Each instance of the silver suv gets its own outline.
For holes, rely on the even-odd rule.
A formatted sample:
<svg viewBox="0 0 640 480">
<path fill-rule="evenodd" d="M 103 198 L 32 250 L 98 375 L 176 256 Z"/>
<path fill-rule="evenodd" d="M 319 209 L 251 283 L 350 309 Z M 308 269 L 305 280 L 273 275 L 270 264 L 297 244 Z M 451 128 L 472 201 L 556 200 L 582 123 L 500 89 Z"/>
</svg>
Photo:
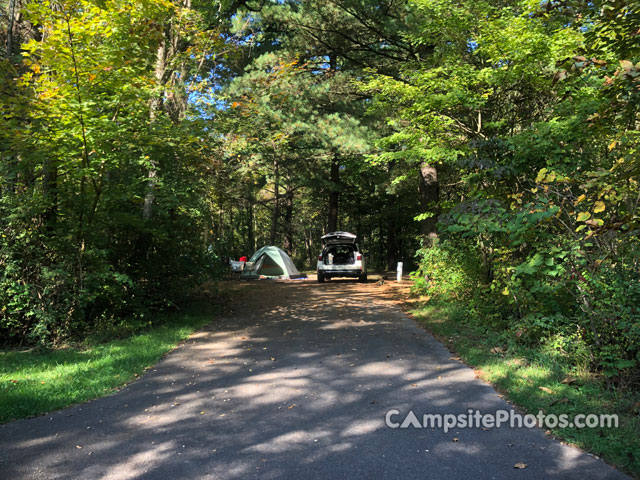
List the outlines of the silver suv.
<svg viewBox="0 0 640 480">
<path fill-rule="evenodd" d="M 367 278 L 367 273 L 364 255 L 361 253 L 357 243 L 357 237 L 353 233 L 339 231 L 326 234 L 321 237 L 323 248 L 322 253 L 318 256 L 317 269 L 317 277 L 318 283 L 322 283 L 327 279 L 334 277 L 353 277 L 362 282 L 366 282 Z"/>
</svg>

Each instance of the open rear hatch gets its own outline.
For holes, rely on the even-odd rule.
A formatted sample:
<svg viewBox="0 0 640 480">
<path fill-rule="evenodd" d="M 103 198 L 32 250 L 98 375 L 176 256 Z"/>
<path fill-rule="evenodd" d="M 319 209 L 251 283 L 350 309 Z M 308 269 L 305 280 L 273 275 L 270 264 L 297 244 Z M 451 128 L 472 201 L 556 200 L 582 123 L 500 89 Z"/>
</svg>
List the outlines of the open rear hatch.
<svg viewBox="0 0 640 480">
<path fill-rule="evenodd" d="M 348 232 L 339 231 L 335 232 L 329 233 L 321 237 L 322 244 L 323 246 L 340 244 L 344 245 L 346 244 L 355 245 L 357 239 L 356 235 Z"/>
<path fill-rule="evenodd" d="M 325 265 L 335 266 L 348 265 L 353 265 L 355 262 L 355 256 L 354 249 L 356 248 L 351 245 L 340 244 L 338 245 L 334 245 L 328 244 L 323 251 L 323 261 Z"/>
</svg>

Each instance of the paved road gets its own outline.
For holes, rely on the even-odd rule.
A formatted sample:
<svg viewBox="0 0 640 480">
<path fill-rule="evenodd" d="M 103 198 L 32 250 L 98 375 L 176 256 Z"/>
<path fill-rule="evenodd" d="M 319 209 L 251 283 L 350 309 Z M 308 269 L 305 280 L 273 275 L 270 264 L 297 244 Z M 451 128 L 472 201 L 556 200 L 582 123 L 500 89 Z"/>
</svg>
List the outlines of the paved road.
<svg viewBox="0 0 640 480">
<path fill-rule="evenodd" d="M 384 426 L 385 411 L 394 408 L 404 413 L 465 413 L 474 408 L 487 412 L 510 408 L 493 389 L 475 378 L 472 370 L 452 358 L 450 352 L 406 317 L 384 292 L 385 287 L 344 282 L 319 285 L 309 282 L 257 282 L 243 285 L 245 299 L 230 318 L 220 319 L 192 338 L 137 381 L 111 396 L 37 418 L 0 426 L 0 479 L 50 479 L 54 478 L 125 479 L 365 478 L 369 479 L 560 478 L 627 478 L 609 466 L 578 450 L 555 442 L 536 429 L 460 429 L 445 433 L 439 429 L 391 429 Z M 525 469 L 513 468 L 519 461 L 527 465 Z"/>
</svg>

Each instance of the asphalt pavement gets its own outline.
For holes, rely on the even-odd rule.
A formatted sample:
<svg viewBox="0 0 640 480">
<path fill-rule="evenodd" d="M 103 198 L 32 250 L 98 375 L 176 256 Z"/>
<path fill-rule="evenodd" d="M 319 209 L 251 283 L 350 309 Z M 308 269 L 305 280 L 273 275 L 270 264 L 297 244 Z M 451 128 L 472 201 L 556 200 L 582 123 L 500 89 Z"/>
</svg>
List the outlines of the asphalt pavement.
<svg viewBox="0 0 640 480">
<path fill-rule="evenodd" d="M 344 281 L 319 285 L 311 281 L 280 282 L 258 281 L 240 286 L 240 295 L 234 313 L 214 320 L 132 384 L 107 397 L 42 416 L 0 426 L 0 479 L 274 479 L 513 479 L 615 479 L 628 477 L 587 453 L 554 440 L 537 428 L 455 428 L 445 433 L 443 428 L 389 428 L 384 418 L 391 409 L 400 413 L 389 418 L 399 424 L 410 410 L 421 420 L 423 414 L 468 414 L 470 410 L 486 413 L 512 409 L 502 397 L 407 316 L 381 287 Z"/>
</svg>

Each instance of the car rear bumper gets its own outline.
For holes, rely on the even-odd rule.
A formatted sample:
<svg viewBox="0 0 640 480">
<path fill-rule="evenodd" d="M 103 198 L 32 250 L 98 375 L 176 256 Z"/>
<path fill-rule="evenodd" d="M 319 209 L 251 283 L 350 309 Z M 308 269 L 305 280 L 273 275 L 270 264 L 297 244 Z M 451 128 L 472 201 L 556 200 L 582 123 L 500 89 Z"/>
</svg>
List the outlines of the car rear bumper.
<svg viewBox="0 0 640 480">
<path fill-rule="evenodd" d="M 363 273 L 362 269 L 352 269 L 346 270 L 348 269 L 340 270 L 336 269 L 326 270 L 319 269 L 317 271 L 318 275 L 322 274 L 326 277 L 359 277 Z"/>
</svg>

